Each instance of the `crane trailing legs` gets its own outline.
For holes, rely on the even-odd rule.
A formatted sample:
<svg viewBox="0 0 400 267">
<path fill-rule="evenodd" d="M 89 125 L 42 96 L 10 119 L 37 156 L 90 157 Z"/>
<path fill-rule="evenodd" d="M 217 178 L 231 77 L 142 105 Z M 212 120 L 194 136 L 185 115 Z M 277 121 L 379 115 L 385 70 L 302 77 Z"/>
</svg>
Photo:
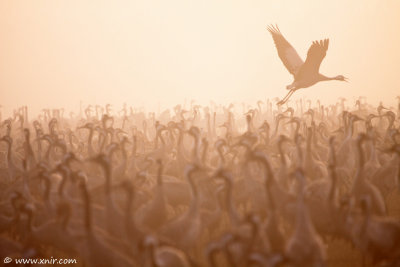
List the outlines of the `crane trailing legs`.
<svg viewBox="0 0 400 267">
<path fill-rule="evenodd" d="M 277 102 L 277 105 L 282 105 L 286 103 L 294 92 L 295 92 L 295 89 L 290 89 L 290 90 L 283 99 Z"/>
</svg>

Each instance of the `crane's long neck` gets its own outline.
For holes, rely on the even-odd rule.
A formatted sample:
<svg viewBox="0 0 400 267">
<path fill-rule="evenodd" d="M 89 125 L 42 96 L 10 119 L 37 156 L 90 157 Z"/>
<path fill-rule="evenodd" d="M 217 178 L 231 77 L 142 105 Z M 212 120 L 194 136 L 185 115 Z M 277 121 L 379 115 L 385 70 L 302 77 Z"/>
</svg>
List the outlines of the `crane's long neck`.
<svg viewBox="0 0 400 267">
<path fill-rule="evenodd" d="M 194 180 L 193 173 L 189 173 L 188 177 L 187 178 L 189 182 L 189 184 L 191 188 L 192 195 L 192 199 L 190 204 L 189 209 L 187 212 L 190 216 L 188 217 L 193 217 L 198 214 L 197 213 L 199 206 L 199 193 L 197 187 Z"/>
<path fill-rule="evenodd" d="M 397 169 L 397 176 L 399 188 L 400 191 L 400 155 L 397 155 L 398 168 Z"/>
<path fill-rule="evenodd" d="M 320 81 L 324 81 L 337 80 L 337 79 L 336 75 L 335 77 L 328 77 L 324 75 L 320 74 L 319 73 L 319 77 Z"/>
<path fill-rule="evenodd" d="M 362 143 L 363 142 L 359 141 L 357 143 L 358 156 L 359 158 L 358 163 L 358 167 L 356 177 L 354 183 L 356 184 L 361 182 L 362 180 L 363 182 L 363 175 L 365 160 L 364 153 L 363 155 Z"/>
<path fill-rule="evenodd" d="M 281 159 L 281 165 L 286 167 L 287 164 L 284 152 L 283 151 L 283 142 L 281 139 L 278 143 L 278 149 Z"/>
<path fill-rule="evenodd" d="M 94 132 L 93 128 L 89 128 L 88 144 L 88 150 L 89 156 L 93 156 L 94 154 L 92 142 L 93 138 L 93 132 Z"/>
<path fill-rule="evenodd" d="M 307 135 L 306 150 L 307 154 L 306 155 L 307 158 L 311 159 L 312 155 L 312 146 L 311 148 L 312 142 L 312 129 L 310 126 L 307 130 Z"/>
<path fill-rule="evenodd" d="M 7 147 L 7 157 L 8 167 L 9 169 L 11 164 L 12 166 L 12 143 L 10 142 L 6 142 L 8 146 Z"/>
<path fill-rule="evenodd" d="M 354 131 L 354 119 L 350 119 L 350 121 L 347 126 L 348 128 L 348 130 L 347 139 L 351 139 L 353 135 Z"/>
<path fill-rule="evenodd" d="M 84 202 L 85 216 L 84 214 L 85 226 L 85 230 L 89 233 L 91 233 L 92 229 L 92 217 L 91 210 L 90 195 L 89 193 L 86 185 L 85 182 L 82 182 L 80 186 L 81 186 L 83 202 Z"/>
</svg>

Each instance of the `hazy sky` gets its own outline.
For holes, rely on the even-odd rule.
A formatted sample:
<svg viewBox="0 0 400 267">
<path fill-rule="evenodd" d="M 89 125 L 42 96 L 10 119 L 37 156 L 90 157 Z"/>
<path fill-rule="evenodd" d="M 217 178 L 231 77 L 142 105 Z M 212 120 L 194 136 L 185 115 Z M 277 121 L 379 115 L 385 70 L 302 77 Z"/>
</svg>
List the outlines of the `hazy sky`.
<svg viewBox="0 0 400 267">
<path fill-rule="evenodd" d="M 279 59 L 271 37 L 265 27 L 270 23 L 278 24 L 283 34 L 304 60 L 311 41 L 330 37 L 330 47 L 319 71 L 328 76 L 342 74 L 350 78 L 350 83 L 333 81 L 321 83 L 313 87 L 294 93 L 299 97 L 305 96 L 319 98 L 325 102 L 334 101 L 341 95 L 353 99 L 361 94 L 374 103 L 380 100 L 393 105 L 395 96 L 400 94 L 399 64 L 400 60 L 400 38 L 399 34 L 400 18 L 400 0 L 336 0 L 332 1 L 310 0 L 306 1 L 290 0 L 204 0 L 198 1 L 182 0 L 102 1 L 98 0 L 88 1 L 78 0 L 58 1 L 54 0 L 12 1 L 0 0 L 0 103 L 6 113 L 16 107 L 27 104 L 34 113 L 45 107 L 54 108 L 59 107 L 78 110 L 80 99 L 85 103 L 100 104 L 110 103 L 118 105 L 124 103 L 154 107 L 160 102 L 162 107 L 171 106 L 193 98 L 199 103 L 206 103 L 210 100 L 224 104 L 234 101 L 254 104 L 258 100 L 276 96 L 283 97 L 286 92 L 285 86 L 292 82 L 292 78 Z"/>
</svg>

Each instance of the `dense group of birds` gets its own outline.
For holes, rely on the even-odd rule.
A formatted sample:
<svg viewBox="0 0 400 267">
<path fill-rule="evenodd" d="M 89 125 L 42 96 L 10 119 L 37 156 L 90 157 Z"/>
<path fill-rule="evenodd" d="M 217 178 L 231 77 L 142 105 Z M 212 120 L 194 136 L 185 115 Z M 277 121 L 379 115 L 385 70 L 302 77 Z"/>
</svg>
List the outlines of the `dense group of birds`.
<svg viewBox="0 0 400 267">
<path fill-rule="evenodd" d="M 109 105 L 81 106 L 79 113 L 64 114 L 64 109 L 45 109 L 34 119 L 30 118 L 26 106 L 17 109 L 9 119 L 1 118 L 0 139 L 0 258 L 75 258 L 78 266 L 169 266 L 237 266 L 400 266 L 400 97 L 398 107 L 372 106 L 363 97 L 354 102 L 341 98 L 329 106 L 303 99 L 276 106 L 274 100 L 258 101 L 253 107 L 245 104 L 218 105 L 212 102 L 208 106 L 196 105 L 195 101 L 156 113 L 123 105 L 121 110 Z"/>
</svg>

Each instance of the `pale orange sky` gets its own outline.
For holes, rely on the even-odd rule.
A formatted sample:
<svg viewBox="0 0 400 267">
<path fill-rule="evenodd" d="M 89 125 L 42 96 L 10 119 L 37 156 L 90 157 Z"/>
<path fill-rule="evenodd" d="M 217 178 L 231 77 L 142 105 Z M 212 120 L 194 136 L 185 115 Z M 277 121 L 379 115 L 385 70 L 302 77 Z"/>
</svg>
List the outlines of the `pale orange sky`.
<svg viewBox="0 0 400 267">
<path fill-rule="evenodd" d="M 400 24 L 400 0 L 340 0 L 330 1 L 310 0 L 306 1 L 272 0 L 212 0 L 192 1 L 188 0 L 94 1 L 70 0 L 66 1 L 42 0 L 28 1 L 14 0 L 10 1 L 2 0 L 0 7 L 0 103 L 8 114 L 12 109 L 25 104 L 35 113 L 41 109 L 63 107 L 69 110 L 78 110 L 80 99 L 84 103 L 121 105 L 124 101 L 131 105 L 144 105 L 154 109 L 159 102 L 163 108 L 194 98 L 198 103 L 207 104 L 210 100 L 224 104 L 245 101 L 253 105 L 258 100 L 277 96 L 282 97 L 286 93 L 285 86 L 292 82 L 292 77 L 280 62 L 271 37 L 266 28 L 268 24 L 277 23 L 284 35 L 304 60 L 310 43 L 315 39 L 330 38 L 330 47 L 320 69 L 327 77 L 342 74 L 350 78 L 350 83 L 326 82 L 298 92 L 294 96 L 319 98 L 327 103 L 335 101 L 341 95 L 353 100 L 360 95 L 367 96 L 369 101 L 376 103 L 379 99 L 394 106 L 394 97 L 400 93 L 399 67 L 400 57 L 400 39 L 398 31 Z"/>
</svg>

